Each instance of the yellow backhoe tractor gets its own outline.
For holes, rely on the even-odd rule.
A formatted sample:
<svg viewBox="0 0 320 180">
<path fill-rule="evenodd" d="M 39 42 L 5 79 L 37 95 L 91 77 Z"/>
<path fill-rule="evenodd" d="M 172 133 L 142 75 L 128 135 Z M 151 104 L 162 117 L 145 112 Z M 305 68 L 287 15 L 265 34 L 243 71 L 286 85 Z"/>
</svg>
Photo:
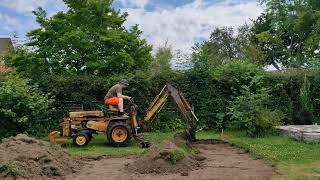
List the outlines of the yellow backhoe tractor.
<svg viewBox="0 0 320 180">
<path fill-rule="evenodd" d="M 149 143 L 143 139 L 142 135 L 138 133 L 139 127 L 137 119 L 137 105 L 132 102 L 131 104 L 129 117 L 114 116 L 106 117 L 102 111 L 90 111 L 70 112 L 68 118 L 64 118 L 62 125 L 62 131 L 54 131 L 49 133 L 49 141 L 64 144 L 70 136 L 73 140 L 73 143 L 78 146 L 86 146 L 92 138 L 92 134 L 106 134 L 109 144 L 117 147 L 126 146 L 132 137 L 141 144 L 142 147 L 149 147 Z M 194 113 L 190 105 L 183 95 L 175 88 L 167 83 L 161 91 L 154 99 L 147 110 L 143 122 L 153 122 L 156 118 L 158 114 L 167 101 L 169 96 L 173 97 L 183 117 L 187 122 L 189 128 L 185 131 L 187 140 L 192 141 L 196 140 L 195 134 L 196 132 L 196 123 L 198 119 Z"/>
</svg>

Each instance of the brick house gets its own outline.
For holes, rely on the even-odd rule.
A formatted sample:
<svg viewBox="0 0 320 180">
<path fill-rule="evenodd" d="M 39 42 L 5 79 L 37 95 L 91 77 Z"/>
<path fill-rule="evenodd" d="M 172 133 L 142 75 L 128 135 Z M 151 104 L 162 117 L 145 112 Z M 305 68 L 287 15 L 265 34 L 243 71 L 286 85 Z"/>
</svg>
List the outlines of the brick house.
<svg viewBox="0 0 320 180">
<path fill-rule="evenodd" d="M 9 68 L 5 66 L 4 59 L 8 52 L 8 49 L 12 47 L 13 47 L 13 46 L 12 42 L 10 38 L 0 38 L 0 73 L 8 72 Z"/>
</svg>

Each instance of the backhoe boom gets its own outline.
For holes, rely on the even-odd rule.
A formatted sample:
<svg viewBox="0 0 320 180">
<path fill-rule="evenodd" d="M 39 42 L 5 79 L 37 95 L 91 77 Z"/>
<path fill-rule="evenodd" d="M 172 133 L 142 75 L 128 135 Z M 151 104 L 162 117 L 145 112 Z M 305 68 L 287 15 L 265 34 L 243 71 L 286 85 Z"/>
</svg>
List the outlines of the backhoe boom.
<svg viewBox="0 0 320 180">
<path fill-rule="evenodd" d="M 195 140 L 196 122 L 198 119 L 194 113 L 189 103 L 183 95 L 175 88 L 169 84 L 168 84 L 164 86 L 164 87 L 161 91 L 154 99 L 147 110 L 146 115 L 144 119 L 144 121 L 151 122 L 155 120 L 158 114 L 167 101 L 169 96 L 171 96 L 174 100 L 177 105 L 179 110 L 189 126 L 188 134 L 192 137 L 191 139 Z"/>
</svg>

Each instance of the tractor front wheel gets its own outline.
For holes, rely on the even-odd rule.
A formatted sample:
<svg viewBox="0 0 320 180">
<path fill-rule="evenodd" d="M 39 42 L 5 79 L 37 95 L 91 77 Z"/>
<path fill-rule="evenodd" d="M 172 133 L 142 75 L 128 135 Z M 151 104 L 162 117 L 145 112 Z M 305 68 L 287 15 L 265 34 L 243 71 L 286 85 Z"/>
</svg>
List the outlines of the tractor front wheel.
<svg viewBox="0 0 320 180">
<path fill-rule="evenodd" d="M 90 139 L 89 135 L 88 134 L 83 132 L 80 132 L 76 134 L 73 137 L 73 143 L 78 146 L 81 147 L 85 146 L 89 143 Z"/>
<path fill-rule="evenodd" d="M 132 130 L 129 124 L 128 124 L 124 122 L 120 121 L 111 124 L 110 128 L 108 128 L 107 134 L 108 140 L 111 145 L 116 147 L 120 147 L 127 146 L 132 137 Z"/>
</svg>

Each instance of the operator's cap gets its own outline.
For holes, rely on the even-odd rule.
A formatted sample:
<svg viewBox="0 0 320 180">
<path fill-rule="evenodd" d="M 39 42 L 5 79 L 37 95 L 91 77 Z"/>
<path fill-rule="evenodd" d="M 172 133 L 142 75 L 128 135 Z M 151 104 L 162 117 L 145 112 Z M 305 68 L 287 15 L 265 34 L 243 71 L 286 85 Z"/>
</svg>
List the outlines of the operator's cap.
<svg viewBox="0 0 320 180">
<path fill-rule="evenodd" d="M 123 79 L 119 82 L 119 83 L 123 84 L 127 86 L 129 86 L 129 84 L 127 80 Z"/>
</svg>

